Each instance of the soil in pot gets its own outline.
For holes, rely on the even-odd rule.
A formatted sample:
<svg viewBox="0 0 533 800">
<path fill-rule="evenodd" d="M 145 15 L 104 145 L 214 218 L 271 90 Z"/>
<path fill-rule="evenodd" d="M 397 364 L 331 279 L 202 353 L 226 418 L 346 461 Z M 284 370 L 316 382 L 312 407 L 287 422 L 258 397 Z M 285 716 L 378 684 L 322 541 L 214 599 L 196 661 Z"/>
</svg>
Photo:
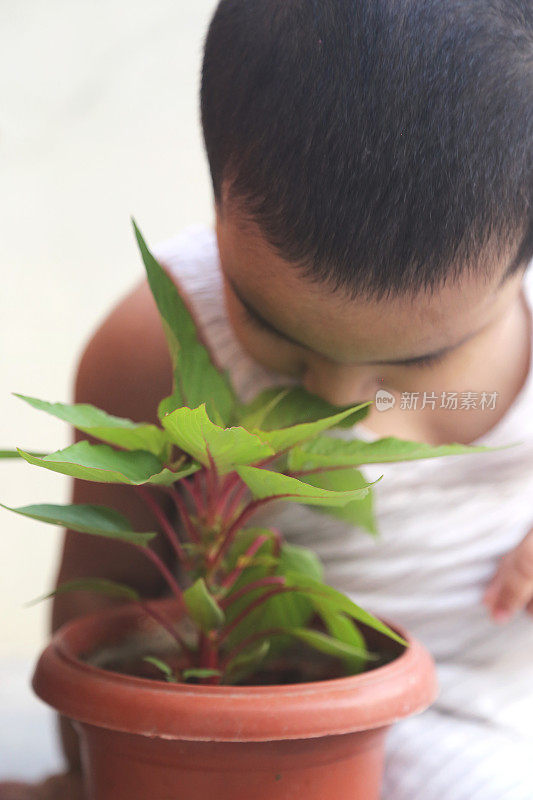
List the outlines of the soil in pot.
<svg viewBox="0 0 533 800">
<path fill-rule="evenodd" d="M 237 686 L 268 686 L 296 684 L 341 678 L 351 675 L 342 660 L 318 651 L 304 643 L 292 643 L 281 651 L 268 658 L 263 665 L 252 674 L 235 682 Z M 144 660 L 146 656 L 152 656 L 163 661 L 175 672 L 187 667 L 175 646 L 164 631 L 156 633 L 147 629 L 143 635 L 135 634 L 125 639 L 120 646 L 101 648 L 82 657 L 87 663 L 119 674 L 160 681 L 162 677 L 161 671 L 154 665 Z M 375 649 L 364 667 L 364 672 L 379 668 L 394 660 L 405 648 L 384 636 L 373 636 L 374 631 L 362 625 L 365 641 L 373 640 Z M 315 631 L 327 632 L 320 619 L 317 615 L 310 623 Z M 178 626 L 182 635 L 191 636 L 186 626 Z M 191 678 L 186 683 L 200 683 L 199 679 Z"/>
</svg>

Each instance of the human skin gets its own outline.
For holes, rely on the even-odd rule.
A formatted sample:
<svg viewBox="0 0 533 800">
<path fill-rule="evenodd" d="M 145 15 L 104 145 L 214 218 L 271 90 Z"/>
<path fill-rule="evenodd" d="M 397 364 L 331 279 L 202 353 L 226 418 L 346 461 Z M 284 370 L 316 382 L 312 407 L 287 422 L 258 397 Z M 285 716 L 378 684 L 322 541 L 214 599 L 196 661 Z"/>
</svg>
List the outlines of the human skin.
<svg viewBox="0 0 533 800">
<path fill-rule="evenodd" d="M 297 378 L 309 390 L 338 405 L 373 400 L 379 387 L 397 394 L 404 392 L 434 392 L 438 397 L 442 391 L 499 392 L 495 410 L 454 410 L 428 407 L 405 413 L 397 406 L 383 415 L 374 408 L 364 425 L 381 435 L 395 435 L 436 444 L 453 441 L 472 442 L 494 426 L 512 403 L 527 376 L 530 346 L 529 315 L 522 291 L 523 270 L 501 283 L 512 256 L 512 251 L 488 268 L 489 275 L 468 275 L 432 293 L 422 292 L 378 300 L 356 297 L 310 280 L 300 269 L 287 263 L 269 246 L 254 224 L 242 223 L 237 215 L 216 213 L 217 238 L 229 317 L 238 339 L 251 356 L 266 367 Z M 259 311 L 266 323 L 300 342 L 301 346 L 256 323 L 247 311 L 247 306 Z M 392 363 L 437 353 L 448 348 L 454 348 L 426 364 Z"/>
<path fill-rule="evenodd" d="M 531 336 L 529 316 L 522 292 L 523 273 L 501 282 L 513 252 L 492 264 L 487 278 L 468 276 L 433 293 L 372 301 L 332 291 L 328 286 L 316 284 L 273 251 L 258 229 L 228 208 L 216 208 L 216 231 L 229 318 L 239 340 L 252 357 L 271 369 L 295 377 L 310 390 L 334 403 L 344 404 L 373 398 L 378 387 L 394 392 L 489 391 L 499 393 L 495 410 L 482 412 L 438 409 L 403 412 L 396 408 L 383 414 L 373 411 L 364 424 L 381 436 L 391 435 L 434 443 L 474 441 L 497 423 L 515 399 L 527 375 Z M 157 402 L 171 391 L 171 366 L 159 317 L 147 284 L 143 281 L 118 304 L 91 339 L 80 361 L 75 386 L 75 401 L 93 403 L 115 415 L 156 422 Z M 94 574 L 128 583 L 146 597 L 158 596 L 163 589 L 155 570 L 123 544 L 67 531 L 57 581 Z M 486 599 L 494 621 L 504 621 L 522 606 L 533 611 L 533 533 L 503 561 Z M 127 513 L 137 531 L 153 527 L 153 521 L 127 487 L 73 481 L 73 502 L 109 505 Z M 109 605 L 112 601 L 88 594 L 61 595 L 54 600 L 53 629 L 76 616 Z M 233 288 L 269 322 L 303 344 L 295 345 L 252 321 Z M 63 742 L 68 762 L 74 770 L 78 765 L 75 733 L 63 723 Z M 438 351 L 452 345 L 459 345 L 438 360 L 421 365 L 389 363 Z M 171 558 L 160 540 L 156 545 L 164 559 Z"/>
<path fill-rule="evenodd" d="M 265 367 L 297 378 L 306 388 L 335 404 L 349 404 L 373 399 L 378 388 L 397 394 L 457 392 L 497 392 L 498 400 L 493 409 L 451 409 L 429 406 L 407 411 L 397 405 L 383 414 L 373 406 L 364 426 L 381 436 L 396 436 L 434 444 L 471 443 L 493 428 L 510 407 L 526 380 L 531 356 L 532 323 L 523 291 L 523 269 L 506 278 L 513 255 L 512 248 L 498 258 L 487 253 L 486 272 L 467 274 L 433 292 L 422 292 L 378 300 L 352 296 L 311 281 L 301 269 L 286 263 L 267 242 L 254 222 L 244 218 L 228 203 L 216 209 L 216 232 L 227 308 L 234 332 L 245 350 Z M 533 529 L 501 562 L 482 599 L 495 622 L 506 623 L 523 607 L 533 614 Z M 421 364 L 408 362 L 431 353 L 440 353 Z M 261 322 L 254 318 L 253 310 L 260 312 Z"/>
</svg>

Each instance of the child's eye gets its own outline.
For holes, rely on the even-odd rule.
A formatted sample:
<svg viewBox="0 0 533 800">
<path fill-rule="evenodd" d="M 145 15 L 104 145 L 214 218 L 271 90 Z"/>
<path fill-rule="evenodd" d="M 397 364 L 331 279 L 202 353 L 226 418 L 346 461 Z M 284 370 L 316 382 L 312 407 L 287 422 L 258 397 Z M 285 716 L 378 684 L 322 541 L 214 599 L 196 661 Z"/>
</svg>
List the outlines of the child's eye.
<svg viewBox="0 0 533 800">
<path fill-rule="evenodd" d="M 310 352 L 315 352 L 306 345 L 293 340 L 288 336 L 277 330 L 266 321 L 257 316 L 247 308 L 245 304 L 241 302 L 241 307 L 245 323 L 264 333 L 266 333 L 280 341 L 297 348 Z"/>
<path fill-rule="evenodd" d="M 284 341 L 287 341 L 283 336 L 261 319 L 250 313 L 246 307 L 242 306 L 244 318 L 249 325 L 255 329 L 268 334 Z"/>
<path fill-rule="evenodd" d="M 243 307 L 244 316 L 247 322 L 253 327 L 262 331 L 266 331 L 270 333 L 275 333 L 271 331 L 263 321 L 249 313 L 247 309 Z"/>
<path fill-rule="evenodd" d="M 409 361 L 403 362 L 402 366 L 410 367 L 417 369 L 421 369 L 434 366 L 438 364 L 444 360 L 446 356 L 446 352 L 417 359 L 413 359 Z"/>
</svg>

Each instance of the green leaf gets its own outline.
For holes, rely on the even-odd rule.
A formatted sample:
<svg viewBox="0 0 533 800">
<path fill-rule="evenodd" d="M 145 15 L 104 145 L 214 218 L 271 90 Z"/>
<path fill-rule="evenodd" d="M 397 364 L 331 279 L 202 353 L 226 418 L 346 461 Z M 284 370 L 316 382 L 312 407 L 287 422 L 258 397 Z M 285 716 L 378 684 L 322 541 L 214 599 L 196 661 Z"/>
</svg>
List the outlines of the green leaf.
<svg viewBox="0 0 533 800">
<path fill-rule="evenodd" d="M 365 641 L 361 632 L 354 623 L 352 619 L 348 618 L 344 613 L 333 610 L 327 602 L 321 603 L 319 598 L 316 594 L 313 598 L 313 604 L 323 621 L 330 635 L 338 641 L 343 642 L 366 654 L 365 657 L 354 656 L 350 656 L 345 659 L 345 664 L 348 672 L 352 674 L 358 673 L 363 671 L 366 664 L 368 655 Z"/>
<path fill-rule="evenodd" d="M 163 469 L 157 474 L 150 476 L 147 483 L 151 485 L 159 485 L 168 486 L 172 485 L 183 478 L 188 476 L 198 471 L 201 467 L 193 462 L 181 463 L 180 461 L 180 465 L 171 465 Z"/>
<path fill-rule="evenodd" d="M 19 450 L 0 450 L 0 459 L 14 459 L 12 458 L 20 459 L 21 457 Z M 35 457 L 41 457 L 46 455 L 46 453 L 31 452 L 31 455 Z"/>
<path fill-rule="evenodd" d="M 132 220 L 136 237 L 145 267 L 149 284 L 161 317 L 173 364 L 174 374 L 174 388 L 173 393 L 165 406 L 166 411 L 182 406 L 196 407 L 205 402 L 212 416 L 217 409 L 225 425 L 229 423 L 236 400 L 229 378 L 215 367 L 207 350 L 200 341 L 195 323 L 175 285 L 148 248 L 134 220 Z"/>
<path fill-rule="evenodd" d="M 230 636 L 229 643 L 231 647 L 258 630 L 287 626 L 296 627 L 305 625 L 313 614 L 313 607 L 308 598 L 301 593 L 289 592 L 272 596 L 246 616 Z M 284 543 L 274 569 L 270 568 L 250 567 L 232 590 L 237 591 L 242 587 L 268 575 L 283 576 L 287 573 L 291 575 L 295 572 L 320 580 L 323 572 L 322 566 L 316 555 L 309 549 Z M 247 594 L 232 604 L 226 611 L 228 625 L 247 606 L 254 600 L 270 591 L 273 587 L 263 587 Z M 286 637 L 278 637 L 271 647 L 276 652 L 282 650 L 288 643 Z M 271 553 L 272 542 L 265 543 L 259 552 L 263 553 L 268 546 Z"/>
<path fill-rule="evenodd" d="M 327 627 L 330 635 L 339 640 L 350 644 L 358 648 L 362 651 L 366 651 L 366 646 L 364 638 L 362 634 L 351 619 L 341 612 L 333 612 L 327 602 L 321 603 L 319 597 L 314 597 L 313 604 L 319 613 Z"/>
<path fill-rule="evenodd" d="M 265 424 L 267 419 L 272 413 L 276 407 L 291 391 L 291 387 L 282 387 L 281 389 L 277 388 L 264 390 L 249 404 L 241 406 L 239 413 L 239 421 L 242 426 L 249 430 L 260 428 Z M 265 427 L 264 430 L 271 430 L 271 428 Z"/>
<path fill-rule="evenodd" d="M 154 532 L 136 532 L 132 530 L 131 524 L 127 518 L 117 511 L 103 506 L 83 504 L 64 505 L 42 504 L 13 508 L 0 503 L 2 507 L 21 515 L 44 522 L 65 527 L 71 530 L 125 541 L 135 545 L 146 546 L 158 534 Z"/>
<path fill-rule="evenodd" d="M 142 450 L 136 451 L 118 451 L 107 445 L 93 445 L 86 441 L 82 441 L 63 449 L 42 457 L 35 457 L 25 451 L 19 450 L 20 455 L 29 463 L 63 474 L 85 480 L 103 483 L 121 483 L 133 485 L 148 483 L 158 483 L 162 476 L 170 477 L 162 467 L 161 462 L 152 454 Z M 178 472 L 174 473 L 174 481 L 197 470 L 197 465 L 189 465 Z"/>
<path fill-rule="evenodd" d="M 275 452 L 280 452 L 315 437 L 319 434 L 338 425 L 344 420 L 352 416 L 370 405 L 370 403 L 366 403 L 361 405 L 350 408 L 328 417 L 311 422 L 295 425 L 291 427 L 270 431 L 263 431 L 256 428 L 253 432 L 257 434 L 262 441 L 266 442 L 273 448 Z"/>
<path fill-rule="evenodd" d="M 122 599 L 136 601 L 140 599 L 140 595 L 132 588 L 124 584 L 105 579 L 95 578 L 78 578 L 62 583 L 53 591 L 30 602 L 28 605 L 32 605 L 47 599 L 73 591 L 88 591 L 105 595 L 112 598 Z"/>
<path fill-rule="evenodd" d="M 317 600 L 316 608 L 319 613 L 325 604 L 330 606 L 332 610 L 343 613 L 356 620 L 384 634 L 403 645 L 408 646 L 404 640 L 384 623 L 356 604 L 345 595 L 329 586 L 308 576 L 297 573 L 285 575 L 288 585 L 295 586 L 304 591 L 314 605 L 313 598 L 316 594 Z"/>
<path fill-rule="evenodd" d="M 136 423 L 129 419 L 113 416 L 94 406 L 87 404 L 73 404 L 51 403 L 20 394 L 15 394 L 20 398 L 36 409 L 44 411 L 68 423 L 83 432 L 103 441 L 131 450 L 145 450 L 164 460 L 168 457 L 169 443 L 166 433 L 156 426 L 148 423 Z"/>
<path fill-rule="evenodd" d="M 266 536 L 269 541 L 264 543 L 262 547 L 268 546 L 268 553 L 271 553 L 272 549 L 273 532 L 268 528 L 264 528 L 256 526 L 244 528 L 237 531 L 233 542 L 227 554 L 225 561 L 225 569 L 228 571 L 236 566 L 239 559 L 260 536 Z M 258 552 L 265 552 L 261 550 Z"/>
<path fill-rule="evenodd" d="M 355 439 L 349 440 L 332 437 L 323 437 L 314 441 L 308 442 L 292 450 L 289 456 L 289 468 L 294 471 L 336 466 L 357 466 L 373 463 L 384 463 L 414 460 L 489 451 L 489 447 L 454 444 L 436 446 L 389 437 L 370 442 Z"/>
<path fill-rule="evenodd" d="M 345 410 L 348 407 L 338 407 L 309 392 L 300 386 L 292 386 L 286 387 L 278 386 L 264 390 L 249 403 L 239 407 L 239 422 L 248 428 L 258 426 L 267 431 L 283 428 L 297 424 L 314 422 Z M 350 427 L 364 418 L 368 414 L 369 406 L 363 403 L 355 413 L 339 421 L 338 427 Z"/>
<path fill-rule="evenodd" d="M 244 569 L 227 594 L 230 597 L 252 583 L 265 577 L 276 574 L 280 559 L 273 556 L 274 548 L 274 542 L 272 533 L 269 529 L 253 528 L 243 529 L 239 531 L 233 544 L 226 557 L 224 566 L 227 573 L 238 566 L 244 566 Z M 254 592 L 249 593 L 232 602 L 225 610 L 226 616 L 226 624 L 229 625 L 252 600 L 264 593 L 266 589 L 260 589 Z M 252 559 L 243 564 L 242 560 L 247 550 L 260 536 L 267 536 L 268 540 L 264 541 Z M 248 629 L 246 619 L 231 636 L 229 641 L 231 644 L 239 642 L 244 638 Z M 252 613 L 253 620 L 261 614 Z"/>
<path fill-rule="evenodd" d="M 279 627 L 288 624 L 295 627 L 306 624 L 312 615 L 312 606 L 306 597 L 294 592 L 273 596 L 260 607 L 256 625 L 261 628 Z M 283 543 L 277 565 L 272 574 L 279 576 L 291 575 L 296 572 L 320 581 L 323 575 L 323 567 L 315 553 L 306 548 Z"/>
<path fill-rule="evenodd" d="M 251 623 L 254 629 L 264 629 L 282 627 L 286 625 L 297 627 L 307 625 L 313 613 L 313 606 L 307 597 L 300 593 L 294 592 L 287 592 L 272 597 L 259 607 L 255 616 Z M 281 550 L 279 560 L 273 574 L 279 576 L 291 575 L 295 572 L 312 578 L 321 582 L 323 575 L 323 567 L 315 553 L 309 549 L 294 545 L 283 543 Z M 283 649 L 286 642 L 278 639 L 271 649 L 276 652 Z M 242 628 L 239 634 L 243 634 Z"/>
<path fill-rule="evenodd" d="M 274 452 L 270 446 L 262 442 L 258 437 L 241 427 L 221 428 L 210 420 L 204 404 L 194 410 L 186 407 L 177 409 L 163 418 L 162 423 L 173 442 L 205 466 L 210 465 L 208 452 L 214 461 L 220 474 L 232 471 L 235 465 L 254 463 L 271 456 Z"/>
<path fill-rule="evenodd" d="M 218 604 L 216 600 L 210 593 L 203 578 L 199 578 L 196 582 L 183 593 L 183 597 L 191 618 L 195 621 L 202 631 L 208 632 L 218 628 L 225 622 L 225 616 L 223 611 Z"/>
<path fill-rule="evenodd" d="M 322 652 L 340 659 L 346 661 L 346 659 L 368 659 L 369 655 L 365 649 L 362 650 L 355 646 L 341 641 L 321 632 L 310 629 L 302 628 L 288 628 L 285 632 L 295 638 Z"/>
<path fill-rule="evenodd" d="M 171 667 L 160 659 L 152 656 L 146 656 L 142 660 L 154 666 L 158 669 L 164 674 L 165 678 L 168 682 L 174 683 L 178 682 L 175 676 Z"/>
<path fill-rule="evenodd" d="M 321 562 L 316 553 L 308 548 L 286 543 L 282 545 L 277 571 L 276 569 L 276 574 L 281 575 L 297 572 L 301 574 L 309 576 L 317 580 L 322 581 L 324 570 Z"/>
<path fill-rule="evenodd" d="M 270 640 L 265 640 L 252 646 L 236 656 L 229 662 L 226 668 L 226 675 L 228 682 L 235 683 L 254 673 L 263 662 L 269 653 L 271 645 Z"/>
<path fill-rule="evenodd" d="M 365 497 L 371 485 L 367 483 L 364 487 L 347 491 L 333 491 L 316 487 L 290 476 L 255 467 L 243 466 L 236 469 L 242 479 L 248 486 L 256 499 L 261 499 L 278 497 L 285 500 L 309 505 L 328 506 L 342 506 L 351 501 Z"/>
<path fill-rule="evenodd" d="M 359 498 L 339 507 L 315 507 L 315 510 L 345 521 L 353 525 L 364 529 L 374 536 L 378 534 L 377 525 L 374 513 L 374 500 L 372 490 L 369 490 L 365 497 Z M 358 470 L 352 468 L 348 469 L 335 469 L 320 473 L 309 474 L 305 476 L 306 482 L 313 486 L 336 491 L 348 491 L 368 486 L 366 479 Z"/>
<path fill-rule="evenodd" d="M 192 677 L 201 679 L 208 678 L 216 676 L 221 676 L 222 672 L 216 669 L 200 668 L 190 668 L 183 670 L 182 677 L 185 681 Z"/>
</svg>

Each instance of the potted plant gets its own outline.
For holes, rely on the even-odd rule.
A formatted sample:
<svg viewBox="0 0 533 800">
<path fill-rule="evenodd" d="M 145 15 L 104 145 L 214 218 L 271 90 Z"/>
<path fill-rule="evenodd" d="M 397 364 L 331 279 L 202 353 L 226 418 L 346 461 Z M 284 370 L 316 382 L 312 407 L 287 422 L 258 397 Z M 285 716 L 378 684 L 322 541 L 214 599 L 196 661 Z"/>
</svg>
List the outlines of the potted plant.
<svg viewBox="0 0 533 800">
<path fill-rule="evenodd" d="M 230 800 L 294 799 L 302 792 L 308 800 L 377 800 L 380 786 L 385 732 L 395 720 L 424 709 L 435 698 L 436 686 L 432 657 L 408 633 L 370 615 L 346 596 L 323 583 L 321 565 L 312 551 L 286 543 L 279 531 L 268 527 L 260 519 L 270 503 L 301 502 L 374 531 L 370 486 L 358 469 L 361 465 L 463 453 L 478 449 L 455 445 L 436 447 L 389 438 L 370 443 L 329 435 L 332 429 L 353 425 L 367 414 L 369 403 L 339 410 L 298 387 L 276 387 L 260 393 L 251 403 L 241 403 L 227 378 L 213 363 L 175 286 L 150 252 L 136 226 L 135 233 L 172 356 L 174 378 L 173 393 L 159 403 L 160 426 L 118 418 L 90 405 L 51 403 L 23 396 L 30 405 L 60 418 L 102 443 L 80 442 L 51 454 L 16 452 L 29 463 L 83 480 L 129 484 L 150 507 L 157 528 L 167 537 L 177 559 L 179 579 L 149 546 L 156 531 L 134 531 L 127 517 L 104 506 L 41 504 L 9 509 L 21 515 L 86 533 L 125 540 L 157 565 L 168 587 L 168 600 L 148 601 L 130 587 L 98 578 L 68 581 L 54 593 L 91 589 L 129 602 L 112 610 L 72 621 L 56 633 L 37 665 L 33 684 L 37 695 L 74 722 L 80 734 L 87 793 L 92 800 Z M 163 491 L 172 497 L 177 520 L 166 516 L 156 496 Z"/>
</svg>

